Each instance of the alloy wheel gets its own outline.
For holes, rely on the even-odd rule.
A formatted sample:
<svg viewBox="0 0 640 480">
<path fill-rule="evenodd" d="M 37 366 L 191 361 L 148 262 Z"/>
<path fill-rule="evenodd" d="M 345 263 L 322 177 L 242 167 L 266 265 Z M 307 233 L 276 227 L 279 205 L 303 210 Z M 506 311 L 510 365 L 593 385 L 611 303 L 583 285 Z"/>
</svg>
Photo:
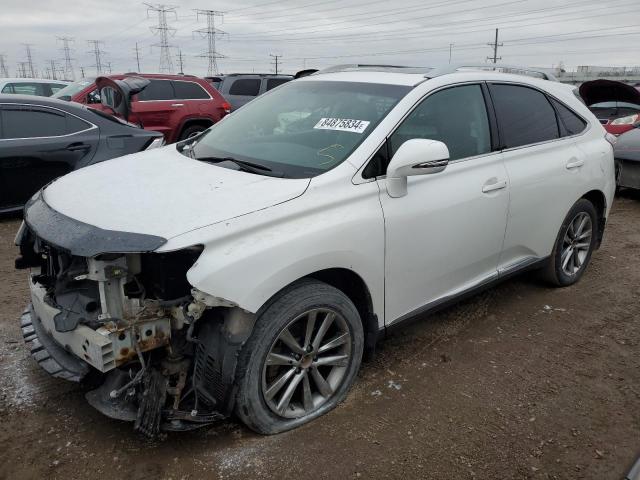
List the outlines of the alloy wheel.
<svg viewBox="0 0 640 480">
<path fill-rule="evenodd" d="M 561 266 L 564 273 L 570 276 L 576 275 L 582 268 L 589 254 L 593 232 L 593 227 L 591 218 L 589 214 L 585 212 L 580 212 L 570 222 L 564 237 L 563 242 L 561 258 Z"/>
<path fill-rule="evenodd" d="M 345 319 L 338 312 L 324 308 L 316 308 L 303 313 L 290 322 L 279 334 L 271 346 L 265 359 L 262 374 L 262 396 L 271 411 L 284 418 L 299 418 L 315 412 L 331 399 L 346 377 L 351 358 L 351 334 Z"/>
</svg>

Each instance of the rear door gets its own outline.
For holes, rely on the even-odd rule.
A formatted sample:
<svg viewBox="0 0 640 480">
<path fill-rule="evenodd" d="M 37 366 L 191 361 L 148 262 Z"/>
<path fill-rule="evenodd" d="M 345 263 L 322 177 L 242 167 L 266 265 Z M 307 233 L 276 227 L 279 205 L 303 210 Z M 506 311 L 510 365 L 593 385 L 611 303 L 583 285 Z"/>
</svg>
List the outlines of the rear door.
<svg viewBox="0 0 640 480">
<path fill-rule="evenodd" d="M 131 113 L 128 120 L 133 123 L 139 124 L 146 129 L 157 131 L 163 134 L 167 143 L 171 143 L 175 141 L 177 137 L 182 118 L 185 114 L 185 102 L 177 100 L 172 80 L 160 80 L 152 79 L 147 87 L 132 98 L 131 109 Z"/>
<path fill-rule="evenodd" d="M 499 270 L 503 273 L 549 255 L 563 220 L 573 204 L 583 193 L 583 186 L 588 183 L 587 173 L 582 168 L 585 162 L 585 154 L 577 148 L 571 133 L 558 123 L 558 117 L 550 98 L 541 91 L 526 85 L 500 83 L 492 83 L 490 89 L 499 126 L 504 159 L 511 187 L 510 192 L 509 218 Z"/>
<path fill-rule="evenodd" d="M 57 109 L 44 106 L 13 104 L 1 104 L 0 108 L 2 125 L 0 143 L 0 211 L 20 207 L 38 190 L 52 180 L 80 166 L 86 165 L 94 155 L 99 141 L 99 132 L 96 126 L 77 117 Z"/>
</svg>

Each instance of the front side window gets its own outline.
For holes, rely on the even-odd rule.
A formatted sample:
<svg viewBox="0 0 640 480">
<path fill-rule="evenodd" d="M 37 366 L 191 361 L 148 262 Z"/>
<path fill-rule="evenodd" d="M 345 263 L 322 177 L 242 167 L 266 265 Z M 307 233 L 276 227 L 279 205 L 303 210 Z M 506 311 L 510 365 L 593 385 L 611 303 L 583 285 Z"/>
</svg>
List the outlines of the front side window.
<svg viewBox="0 0 640 480">
<path fill-rule="evenodd" d="M 54 98 L 60 98 L 64 97 L 69 99 L 83 90 L 94 83 L 95 78 L 84 78 L 80 80 L 70 84 L 61 89 L 54 92 L 52 96 Z"/>
<path fill-rule="evenodd" d="M 407 140 L 417 138 L 441 141 L 447 145 L 450 155 L 450 160 L 454 160 L 484 154 L 491 151 L 491 142 L 489 122 L 482 90 L 479 85 L 467 85 L 445 89 L 435 93 L 426 98 L 403 122 L 388 140 L 391 158 L 401 145 Z"/>
<path fill-rule="evenodd" d="M 137 94 L 137 101 L 172 100 L 176 98 L 171 80 L 150 80 L 150 83 L 141 92 Z"/>
<path fill-rule="evenodd" d="M 551 140 L 559 138 L 559 134 L 555 111 L 546 96 L 540 91 L 524 86 L 504 84 L 492 84 L 490 87 L 498 121 L 500 127 L 502 148 L 512 148 Z"/>
<path fill-rule="evenodd" d="M 194 82 L 184 81 L 173 81 L 173 85 L 175 92 L 175 98 L 183 100 L 194 99 L 209 99 L 210 97 L 208 93 L 198 84 Z"/>
<path fill-rule="evenodd" d="M 249 96 L 257 96 L 259 92 L 261 80 L 258 78 L 253 79 L 238 79 L 234 81 L 230 88 L 229 93 L 230 95 Z"/>
<path fill-rule="evenodd" d="M 256 99 L 215 125 L 197 141 L 192 150 L 196 158 L 230 158 L 261 164 L 288 177 L 307 178 L 320 174 L 333 168 L 345 160 L 408 91 L 411 87 L 365 83 L 323 81 L 292 82 Z"/>
</svg>

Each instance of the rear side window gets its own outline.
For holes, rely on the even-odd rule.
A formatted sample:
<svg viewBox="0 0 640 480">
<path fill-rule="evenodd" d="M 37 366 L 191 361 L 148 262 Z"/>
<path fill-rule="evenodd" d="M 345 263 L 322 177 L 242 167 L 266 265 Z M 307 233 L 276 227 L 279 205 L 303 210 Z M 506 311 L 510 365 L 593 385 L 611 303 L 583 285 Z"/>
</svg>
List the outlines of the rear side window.
<svg viewBox="0 0 640 480">
<path fill-rule="evenodd" d="M 67 117 L 66 133 L 69 134 L 76 133 L 87 129 L 91 127 L 91 125 L 83 120 L 79 118 L 72 115 L 67 114 L 66 119 Z"/>
<path fill-rule="evenodd" d="M 261 80 L 258 78 L 254 79 L 238 79 L 234 81 L 230 88 L 229 93 L 230 95 L 253 96 L 257 96 L 259 92 Z"/>
<path fill-rule="evenodd" d="M 49 94 L 46 84 L 36 83 L 10 83 L 6 84 L 1 93 L 7 93 L 27 95 L 31 95 L 48 96 Z"/>
<path fill-rule="evenodd" d="M 5 138 L 9 139 L 14 138 L 24 138 L 47 137 L 64 135 L 67 133 L 66 116 L 63 112 L 39 107 L 17 106 L 5 106 L 2 113 L 3 133 Z"/>
<path fill-rule="evenodd" d="M 555 99 L 550 99 L 555 108 L 558 115 L 558 119 L 560 128 L 561 136 L 569 136 L 577 134 L 583 131 L 586 127 L 587 123 L 575 113 Z"/>
<path fill-rule="evenodd" d="M 559 138 L 559 134 L 555 111 L 544 94 L 534 89 L 522 86 L 502 84 L 491 84 L 491 94 L 499 123 L 503 148 L 512 148 L 542 142 Z"/>
<path fill-rule="evenodd" d="M 209 99 L 210 95 L 198 84 L 194 82 L 182 81 L 174 81 L 173 85 L 175 92 L 175 98 L 178 99 L 188 100 L 189 99 Z"/>
<path fill-rule="evenodd" d="M 176 99 L 173 86 L 171 80 L 150 80 L 150 84 L 138 94 L 138 101 L 163 100 L 171 100 Z"/>
<path fill-rule="evenodd" d="M 277 78 L 273 79 L 267 79 L 267 83 L 266 90 L 268 91 L 290 81 L 290 79 L 286 78 Z"/>
<path fill-rule="evenodd" d="M 54 94 L 67 86 L 63 84 L 49 84 L 52 94 Z"/>
</svg>

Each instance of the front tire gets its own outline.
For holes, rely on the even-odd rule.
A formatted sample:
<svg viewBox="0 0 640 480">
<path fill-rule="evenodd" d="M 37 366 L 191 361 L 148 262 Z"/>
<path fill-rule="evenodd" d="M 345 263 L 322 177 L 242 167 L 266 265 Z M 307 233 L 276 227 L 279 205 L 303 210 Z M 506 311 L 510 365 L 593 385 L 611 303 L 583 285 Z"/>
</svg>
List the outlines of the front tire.
<svg viewBox="0 0 640 480">
<path fill-rule="evenodd" d="M 298 427 L 330 411 L 345 398 L 354 381 L 362 359 L 364 335 L 361 319 L 355 306 L 343 292 L 325 283 L 314 280 L 304 280 L 282 291 L 259 313 L 252 335 L 243 348 L 238 363 L 238 390 L 235 409 L 238 416 L 248 427 L 261 434 L 274 434 Z"/>
<path fill-rule="evenodd" d="M 546 280 L 555 286 L 562 287 L 568 286 L 578 282 L 586 269 L 589 262 L 597 240 L 597 213 L 592 203 L 585 199 L 580 199 L 571 209 L 567 215 L 561 227 L 549 262 L 543 274 Z"/>
</svg>

